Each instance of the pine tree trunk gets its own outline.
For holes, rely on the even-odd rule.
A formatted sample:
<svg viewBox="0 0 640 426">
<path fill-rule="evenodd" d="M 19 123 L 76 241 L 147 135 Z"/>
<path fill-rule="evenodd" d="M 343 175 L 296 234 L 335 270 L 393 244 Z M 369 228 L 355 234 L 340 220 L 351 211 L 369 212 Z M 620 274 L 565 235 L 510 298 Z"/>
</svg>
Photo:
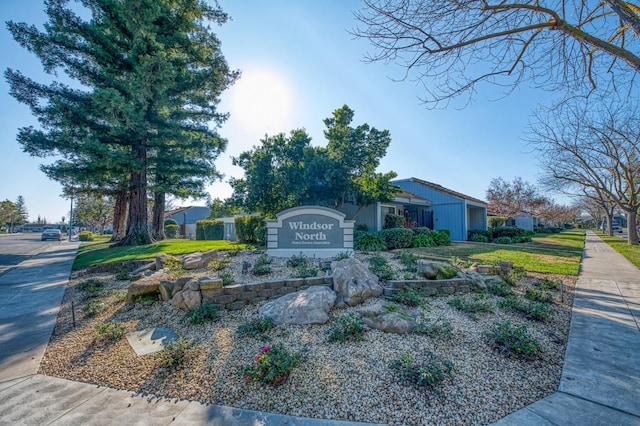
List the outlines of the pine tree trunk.
<svg viewBox="0 0 640 426">
<path fill-rule="evenodd" d="M 118 191 L 117 190 L 114 210 L 113 233 L 111 241 L 114 242 L 119 242 L 124 238 L 125 234 L 125 230 L 127 214 L 127 191 L 124 189 L 122 189 Z"/>
<path fill-rule="evenodd" d="M 142 141 L 132 147 L 133 154 L 138 161 L 139 170 L 131 173 L 130 178 L 130 190 L 128 215 L 125 238 L 117 245 L 124 246 L 150 245 L 153 241 L 150 234 L 148 224 L 147 187 L 147 152 L 146 141 Z"/>
<path fill-rule="evenodd" d="M 154 195 L 154 201 L 152 223 L 152 238 L 155 240 L 162 240 L 166 238 L 164 230 L 164 222 L 165 200 L 165 192 L 156 192 Z"/>
</svg>

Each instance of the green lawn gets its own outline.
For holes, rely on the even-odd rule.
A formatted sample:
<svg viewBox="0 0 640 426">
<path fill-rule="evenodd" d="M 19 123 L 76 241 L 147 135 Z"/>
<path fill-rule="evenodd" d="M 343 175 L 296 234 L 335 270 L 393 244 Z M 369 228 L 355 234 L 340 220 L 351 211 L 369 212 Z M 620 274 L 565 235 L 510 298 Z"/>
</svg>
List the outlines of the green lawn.
<svg viewBox="0 0 640 426">
<path fill-rule="evenodd" d="M 596 232 L 604 241 L 621 254 L 640 270 L 640 245 L 629 245 L 626 239 L 615 236 L 609 236 L 601 232 Z"/>
<path fill-rule="evenodd" d="M 154 258 L 157 254 L 162 253 L 173 255 L 180 255 L 200 251 L 206 251 L 214 249 L 221 250 L 233 250 L 249 248 L 253 246 L 244 244 L 230 243 L 223 240 L 209 240 L 208 241 L 173 239 L 165 240 L 149 245 L 143 246 L 121 247 L 110 247 L 109 236 L 97 236 L 95 240 L 91 242 L 85 242 L 80 245 L 77 256 L 73 265 L 73 269 L 79 269 L 98 264 L 134 260 L 149 259 Z"/>
<path fill-rule="evenodd" d="M 572 229 L 558 234 L 542 235 L 534 236 L 532 243 L 506 245 L 498 244 L 467 242 L 456 242 L 449 246 L 416 249 L 416 251 L 435 257 L 446 259 L 457 257 L 463 260 L 468 260 L 492 264 L 501 261 L 512 261 L 514 265 L 524 267 L 526 271 L 570 275 L 577 275 L 584 245 L 585 231 L 580 229 Z"/>
</svg>

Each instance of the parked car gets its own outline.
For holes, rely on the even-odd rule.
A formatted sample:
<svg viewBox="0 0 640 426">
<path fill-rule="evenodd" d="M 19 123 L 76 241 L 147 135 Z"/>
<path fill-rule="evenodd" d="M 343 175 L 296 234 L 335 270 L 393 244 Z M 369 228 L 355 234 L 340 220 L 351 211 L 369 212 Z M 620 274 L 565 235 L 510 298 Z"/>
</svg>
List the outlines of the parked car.
<svg viewBox="0 0 640 426">
<path fill-rule="evenodd" d="M 620 225 L 618 224 L 613 224 L 612 227 L 612 231 L 615 232 L 622 233 L 623 231 Z"/>
<path fill-rule="evenodd" d="M 41 241 L 43 241 L 51 239 L 60 241 L 65 237 L 59 229 L 46 229 L 48 230 L 44 230 L 41 237 Z"/>
</svg>

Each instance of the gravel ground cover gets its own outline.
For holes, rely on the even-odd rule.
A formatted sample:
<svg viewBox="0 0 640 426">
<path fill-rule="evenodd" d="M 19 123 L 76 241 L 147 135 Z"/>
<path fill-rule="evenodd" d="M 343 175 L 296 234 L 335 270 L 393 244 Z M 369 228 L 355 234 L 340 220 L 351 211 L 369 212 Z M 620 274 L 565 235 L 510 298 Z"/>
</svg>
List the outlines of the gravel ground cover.
<svg viewBox="0 0 640 426">
<path fill-rule="evenodd" d="M 429 298 L 423 312 L 427 320 L 449 322 L 451 333 L 431 337 L 423 334 L 397 335 L 366 329 L 363 341 L 331 342 L 328 337 L 339 317 L 356 309 L 350 308 L 331 310 L 329 323 L 323 325 L 279 326 L 255 337 L 241 337 L 236 332 L 238 327 L 257 317 L 258 305 L 249 305 L 240 311 L 220 311 L 216 321 L 195 325 L 184 318 L 185 313 L 167 302 L 149 301 L 126 305 L 123 298 L 130 281 L 116 279 L 113 273 L 85 275 L 76 272 L 69 282 L 54 332 L 41 365 L 40 373 L 58 377 L 175 399 L 184 399 L 298 416 L 406 425 L 447 424 L 487 424 L 555 392 L 559 383 L 568 332 L 576 277 L 544 276 L 564 282 L 564 291 L 553 290 L 553 317 L 546 323 L 527 319 L 517 312 L 498 307 L 503 297 L 487 294 L 486 300 L 492 311 L 472 315 L 449 305 L 454 296 Z M 279 386 L 260 385 L 243 381 L 243 369 L 253 362 L 263 346 L 278 343 L 302 356 L 302 362 L 294 369 L 285 383 Z M 122 334 L 151 327 L 169 327 L 189 343 L 184 360 L 168 367 L 158 355 L 137 356 Z M 412 354 L 416 361 L 426 361 L 429 352 L 453 363 L 453 371 L 436 387 L 418 387 L 400 379 L 390 363 L 406 354 Z M 524 324 L 543 349 L 538 356 L 516 358 L 492 346 L 488 335 L 495 325 L 507 320 L 514 324 Z M 292 275 L 284 259 L 273 259 L 271 274 L 260 278 L 241 273 L 242 263 L 249 255 L 234 256 L 228 268 L 240 283 Z M 543 276 L 529 273 L 512 288 L 520 298 Z M 206 270 L 199 270 L 197 274 L 212 274 Z M 368 255 L 358 255 L 364 262 Z"/>
</svg>

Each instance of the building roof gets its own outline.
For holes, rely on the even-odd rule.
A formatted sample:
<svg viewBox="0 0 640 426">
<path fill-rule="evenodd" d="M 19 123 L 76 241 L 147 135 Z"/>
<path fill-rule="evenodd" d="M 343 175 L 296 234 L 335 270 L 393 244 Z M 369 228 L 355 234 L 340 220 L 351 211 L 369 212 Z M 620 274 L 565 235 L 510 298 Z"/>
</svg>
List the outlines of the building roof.
<svg viewBox="0 0 640 426">
<path fill-rule="evenodd" d="M 419 179 L 414 177 L 407 179 L 400 179 L 403 180 L 407 180 L 415 182 L 424 186 L 429 187 L 440 192 L 459 198 L 465 200 L 483 204 L 484 205 L 488 205 L 485 201 L 454 191 L 437 184 Z"/>
<path fill-rule="evenodd" d="M 166 218 L 170 217 L 183 212 L 190 209 L 191 207 L 192 206 L 187 206 L 185 207 L 180 207 L 176 209 L 165 211 L 164 216 Z"/>
<path fill-rule="evenodd" d="M 430 200 L 426 198 L 412 193 L 404 190 L 400 190 L 396 195 L 394 199 L 397 202 L 421 204 L 429 206 L 432 204 Z"/>
</svg>

